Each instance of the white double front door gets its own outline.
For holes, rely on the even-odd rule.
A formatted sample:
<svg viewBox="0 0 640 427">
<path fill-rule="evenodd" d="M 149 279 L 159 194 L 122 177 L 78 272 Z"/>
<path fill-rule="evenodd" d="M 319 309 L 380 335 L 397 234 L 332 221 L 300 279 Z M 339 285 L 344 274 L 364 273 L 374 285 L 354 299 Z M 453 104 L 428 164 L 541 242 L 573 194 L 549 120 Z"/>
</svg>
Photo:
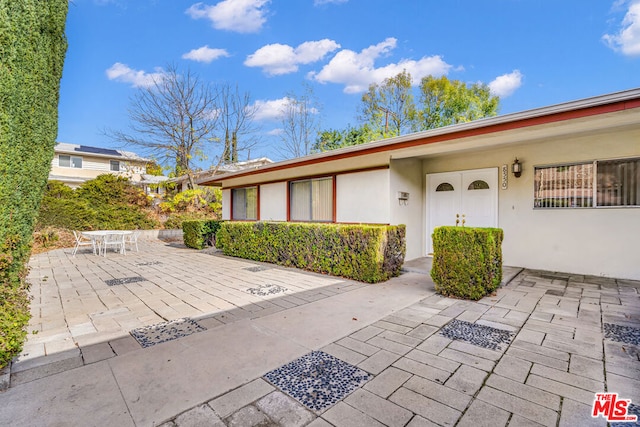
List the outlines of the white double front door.
<svg viewBox="0 0 640 427">
<path fill-rule="evenodd" d="M 427 174 L 426 178 L 427 188 L 426 202 L 427 222 L 427 254 L 433 253 L 432 236 L 433 230 L 437 227 L 445 225 L 456 225 L 456 219 L 461 227 L 463 220 L 465 226 L 474 227 L 498 227 L 498 168 L 483 169 L 443 173 Z"/>
</svg>

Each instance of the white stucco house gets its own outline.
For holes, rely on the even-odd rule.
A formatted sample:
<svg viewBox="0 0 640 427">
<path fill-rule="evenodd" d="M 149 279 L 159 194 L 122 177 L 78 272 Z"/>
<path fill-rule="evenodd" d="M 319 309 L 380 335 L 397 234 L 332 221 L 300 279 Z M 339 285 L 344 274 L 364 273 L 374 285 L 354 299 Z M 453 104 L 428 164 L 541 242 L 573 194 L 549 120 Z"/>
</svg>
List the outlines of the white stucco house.
<svg viewBox="0 0 640 427">
<path fill-rule="evenodd" d="M 57 143 L 54 149 L 54 154 L 48 179 L 61 181 L 71 187 L 76 188 L 86 181 L 93 179 L 102 174 L 113 174 L 126 177 L 135 183 L 140 183 L 143 179 L 142 175 L 146 173 L 146 166 L 151 160 L 140 156 L 133 152 L 65 143 Z"/>
<path fill-rule="evenodd" d="M 411 134 L 213 177 L 205 184 L 222 186 L 223 192 L 223 219 L 278 221 L 321 221 L 339 223 L 405 224 L 407 228 L 407 260 L 431 255 L 431 232 L 439 225 L 455 225 L 457 215 L 464 218 L 467 226 L 496 226 L 504 229 L 503 258 L 505 265 L 582 274 L 640 280 L 640 88 L 627 91 Z M 516 162 L 522 170 L 518 178 L 512 171 Z"/>
</svg>

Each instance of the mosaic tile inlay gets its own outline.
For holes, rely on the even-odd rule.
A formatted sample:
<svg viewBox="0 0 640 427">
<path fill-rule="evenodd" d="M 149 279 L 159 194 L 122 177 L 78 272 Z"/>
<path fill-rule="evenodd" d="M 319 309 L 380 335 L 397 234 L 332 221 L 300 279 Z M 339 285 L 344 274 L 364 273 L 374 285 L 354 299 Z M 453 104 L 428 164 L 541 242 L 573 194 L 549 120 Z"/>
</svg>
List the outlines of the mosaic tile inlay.
<svg viewBox="0 0 640 427">
<path fill-rule="evenodd" d="M 608 323 L 604 323 L 605 338 L 615 341 L 640 346 L 640 328 L 638 328 Z"/>
<path fill-rule="evenodd" d="M 455 319 L 451 321 L 440 330 L 440 334 L 451 339 L 465 341 L 477 346 L 494 350 L 500 350 L 503 343 L 509 343 L 515 333 L 509 331 L 459 320 Z"/>
<path fill-rule="evenodd" d="M 270 268 L 265 266 L 255 265 L 257 266 L 243 268 L 243 270 L 253 272 L 257 272 L 269 270 Z"/>
<path fill-rule="evenodd" d="M 160 265 L 163 263 L 160 261 L 151 261 L 149 262 L 137 263 L 136 266 L 145 266 L 156 265 Z"/>
<path fill-rule="evenodd" d="M 620 422 L 618 423 L 614 422 L 610 424 L 610 427 L 635 427 L 640 426 L 640 406 L 633 403 L 630 403 L 627 407 L 627 415 L 637 415 L 637 422 Z"/>
<path fill-rule="evenodd" d="M 372 377 L 368 373 L 335 357 L 321 351 L 314 351 L 266 374 L 264 378 L 290 396 L 295 399 L 314 412 L 318 413 L 333 405 L 368 381 Z"/>
<path fill-rule="evenodd" d="M 188 336 L 194 333 L 206 330 L 207 329 L 193 320 L 187 318 L 183 318 L 135 329 L 130 332 L 133 337 L 139 342 L 142 347 L 146 348 L 151 346 L 183 337 Z"/>
<path fill-rule="evenodd" d="M 147 280 L 143 277 L 139 276 L 138 276 L 133 277 L 120 278 L 105 280 L 105 283 L 109 286 L 121 285 L 131 283 L 145 281 Z"/>
<path fill-rule="evenodd" d="M 288 289 L 284 287 L 279 285 L 269 284 L 259 285 L 259 286 L 255 288 L 251 288 L 247 289 L 247 292 L 253 295 L 262 296 L 262 297 L 286 292 Z"/>
</svg>

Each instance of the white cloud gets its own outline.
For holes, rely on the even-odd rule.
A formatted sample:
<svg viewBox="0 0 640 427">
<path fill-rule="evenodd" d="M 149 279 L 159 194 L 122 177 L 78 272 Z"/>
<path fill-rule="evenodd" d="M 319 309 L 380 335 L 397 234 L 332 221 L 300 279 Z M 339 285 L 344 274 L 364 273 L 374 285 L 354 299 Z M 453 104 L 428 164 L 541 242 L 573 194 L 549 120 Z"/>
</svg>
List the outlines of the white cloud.
<svg viewBox="0 0 640 427">
<path fill-rule="evenodd" d="M 286 109 L 287 105 L 291 103 L 293 99 L 286 96 L 285 97 L 273 100 L 257 100 L 250 108 L 256 111 L 254 119 L 258 121 L 272 121 L 281 119 Z M 309 105 L 308 111 L 312 114 L 318 114 L 321 112 L 316 108 Z"/>
<path fill-rule="evenodd" d="M 327 4 L 339 4 L 347 2 L 349 0 L 314 0 L 314 6 L 319 6 Z"/>
<path fill-rule="evenodd" d="M 496 77 L 493 81 L 488 84 L 491 93 L 502 98 L 507 97 L 514 93 L 522 84 L 523 74 L 518 70 L 514 70 L 513 72 Z"/>
<path fill-rule="evenodd" d="M 280 44 L 270 44 L 262 47 L 246 58 L 244 65 L 251 67 L 261 67 L 266 74 L 273 75 L 279 75 L 297 72 L 300 64 L 307 64 L 318 61 L 325 57 L 328 53 L 340 48 L 339 44 L 332 40 L 326 39 L 316 41 L 311 41 L 305 42 L 294 48 L 288 45 Z"/>
<path fill-rule="evenodd" d="M 256 110 L 256 115 L 255 113 L 254 119 L 259 121 L 262 120 L 276 120 L 281 117 L 285 107 L 289 102 L 291 98 L 285 97 L 273 100 L 257 100 L 253 106 Z"/>
<path fill-rule="evenodd" d="M 134 87 L 148 87 L 154 85 L 155 82 L 159 82 L 164 78 L 165 74 L 161 68 L 156 68 L 154 73 L 150 73 L 140 70 L 135 70 L 129 67 L 128 65 L 117 62 L 105 71 L 109 80 L 113 80 L 125 83 L 129 83 Z"/>
<path fill-rule="evenodd" d="M 411 60 L 405 59 L 379 68 L 375 68 L 375 62 L 379 57 L 389 54 L 396 46 L 397 42 L 396 38 L 388 38 L 382 42 L 364 49 L 359 53 L 346 49 L 339 51 L 323 69 L 316 73 L 310 73 L 309 77 L 321 83 L 336 83 L 345 85 L 344 93 L 356 93 L 365 91 L 371 83 L 381 83 L 385 78 L 393 77 L 404 70 L 410 73 L 416 83 L 423 77 L 429 75 L 440 76 L 448 73 L 452 66 L 443 61 L 441 57 L 437 55 L 422 58 L 418 60 Z"/>
<path fill-rule="evenodd" d="M 616 51 L 620 51 L 625 55 L 631 56 L 640 55 L 640 1 L 636 0 L 631 3 L 627 12 L 621 23 L 621 27 L 618 33 L 614 34 L 605 34 L 602 38 L 605 43 L 612 49 Z"/>
<path fill-rule="evenodd" d="M 258 32 L 266 21 L 266 15 L 269 10 L 265 7 L 271 0 L 223 0 L 214 5 L 206 5 L 202 3 L 198 3 L 194 4 L 186 10 L 187 15 L 194 19 L 207 19 L 211 21 L 214 28 L 222 30 L 227 30 L 242 33 L 251 33 Z"/>
<path fill-rule="evenodd" d="M 209 48 L 207 44 L 204 46 L 190 51 L 182 55 L 182 59 L 188 59 L 200 62 L 210 63 L 210 62 L 221 57 L 228 57 L 229 53 L 224 49 L 213 48 Z"/>
<path fill-rule="evenodd" d="M 267 135 L 274 136 L 278 136 L 283 134 L 284 133 L 284 129 L 280 128 L 276 128 L 267 132 Z"/>
</svg>

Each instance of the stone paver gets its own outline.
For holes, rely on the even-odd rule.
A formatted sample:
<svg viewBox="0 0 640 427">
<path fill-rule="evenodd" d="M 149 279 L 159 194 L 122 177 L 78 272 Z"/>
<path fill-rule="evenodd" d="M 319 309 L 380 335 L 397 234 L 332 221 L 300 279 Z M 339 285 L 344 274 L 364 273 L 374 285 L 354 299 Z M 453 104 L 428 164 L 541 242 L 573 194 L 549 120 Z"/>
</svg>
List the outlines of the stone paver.
<svg viewBox="0 0 640 427">
<path fill-rule="evenodd" d="M 303 341 L 310 350 L 321 350 L 370 373 L 372 378 L 330 408 L 315 413 L 262 378 L 250 377 L 221 394 L 209 396 L 190 409 L 162 421 L 166 427 L 199 425 L 228 426 L 401 426 L 416 427 L 440 425 L 461 426 L 606 426 L 604 418 L 590 417 L 595 392 L 611 391 L 640 405 L 640 343 L 614 341 L 605 337 L 603 322 L 640 329 L 640 282 L 531 270 L 515 271 L 510 281 L 494 294 L 475 302 L 450 299 L 435 294 L 429 276 L 412 273 L 399 277 L 392 286 L 400 286 L 404 281 L 422 280 L 428 287 L 422 300 L 369 320 L 336 338 L 313 347 L 313 340 Z M 32 327 L 39 332 L 30 336 L 23 353 L 11 369 L 11 387 L 25 387 L 38 378 L 84 365 L 97 367 L 135 351 L 145 353 L 128 333 L 129 328 L 190 316 L 211 329 L 243 324 L 263 320 L 277 312 L 281 319 L 303 319 L 307 305 L 363 287 L 358 283 L 271 266 L 261 271 L 248 271 L 255 263 L 153 244 L 136 256 L 95 260 L 91 255 L 80 255 L 73 259 L 58 251 L 32 259 L 31 280 L 35 282 Z M 454 319 L 514 332 L 510 339 L 495 350 L 441 336 L 440 329 Z M 282 294 L 261 298 L 246 291 L 262 284 L 275 284 L 287 289 Z M 105 279 L 142 276 L 147 280 L 109 288 Z M 9 400 L 5 406 L 0 392 L 0 424 L 11 412 L 11 406 L 24 400 Z M 274 322 L 261 322 L 261 332 L 277 334 Z M 260 355 L 278 349 L 254 348 L 247 342 L 247 351 Z M 331 308 L 324 308 L 327 316 L 332 317 Z M 339 310 L 349 314 L 349 309 L 340 305 Z M 316 318 L 324 314 L 310 310 Z"/>
</svg>

